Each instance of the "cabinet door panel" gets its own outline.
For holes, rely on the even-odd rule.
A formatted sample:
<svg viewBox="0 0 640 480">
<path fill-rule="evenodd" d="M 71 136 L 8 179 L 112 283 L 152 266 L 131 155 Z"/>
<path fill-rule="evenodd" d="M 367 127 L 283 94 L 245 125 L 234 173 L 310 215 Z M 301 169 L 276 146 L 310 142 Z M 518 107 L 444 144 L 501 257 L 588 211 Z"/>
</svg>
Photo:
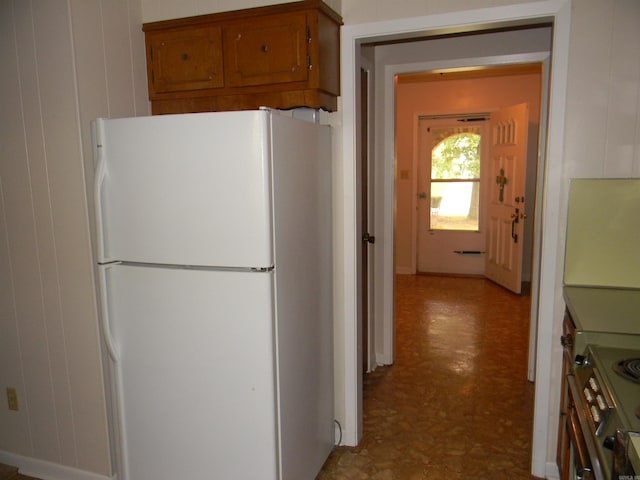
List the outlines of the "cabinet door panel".
<svg viewBox="0 0 640 480">
<path fill-rule="evenodd" d="M 148 72 L 150 91 L 154 93 L 172 92 L 221 87 L 224 85 L 221 49 L 222 45 L 220 26 L 194 28 L 150 33 L 147 38 L 147 52 L 150 67 Z"/>
<path fill-rule="evenodd" d="M 302 13 L 287 15 L 282 15 L 242 22 L 223 27 L 225 75 L 225 85 L 232 87 L 306 81 L 308 76 L 307 63 L 307 32 L 306 15 Z"/>
</svg>

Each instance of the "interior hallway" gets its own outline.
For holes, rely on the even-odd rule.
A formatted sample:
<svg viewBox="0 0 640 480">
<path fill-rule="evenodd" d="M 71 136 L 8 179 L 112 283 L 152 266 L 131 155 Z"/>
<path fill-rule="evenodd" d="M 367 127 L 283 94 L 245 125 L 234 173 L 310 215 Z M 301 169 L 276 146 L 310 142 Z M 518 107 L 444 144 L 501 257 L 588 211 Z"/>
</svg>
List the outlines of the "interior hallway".
<svg viewBox="0 0 640 480">
<path fill-rule="evenodd" d="M 396 363 L 392 366 L 379 368 L 364 377 L 364 436 L 358 448 L 337 447 L 331 455 L 316 480 L 395 480 L 452 479 L 507 480 L 530 479 L 530 461 L 534 387 L 527 379 L 527 365 L 530 297 L 514 295 L 485 279 L 418 275 L 401 275 L 396 277 Z"/>
</svg>

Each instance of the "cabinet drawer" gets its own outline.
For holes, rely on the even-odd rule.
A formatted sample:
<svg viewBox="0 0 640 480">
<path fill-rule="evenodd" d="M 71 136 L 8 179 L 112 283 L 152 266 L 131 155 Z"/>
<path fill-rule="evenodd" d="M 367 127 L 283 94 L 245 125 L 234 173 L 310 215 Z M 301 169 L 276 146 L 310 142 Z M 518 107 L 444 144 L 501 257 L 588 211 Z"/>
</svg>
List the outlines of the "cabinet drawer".
<svg viewBox="0 0 640 480">
<path fill-rule="evenodd" d="M 222 45 L 222 34 L 219 26 L 205 26 L 205 27 L 153 32 L 147 33 L 147 49 L 149 90 L 150 94 L 193 90 L 222 87 L 224 83 L 223 75 Z"/>
<path fill-rule="evenodd" d="M 306 81 L 308 77 L 308 55 L 309 33 L 305 12 L 293 14 L 272 16 L 235 23 L 223 27 L 225 78 L 225 86 L 235 87 Z"/>
</svg>

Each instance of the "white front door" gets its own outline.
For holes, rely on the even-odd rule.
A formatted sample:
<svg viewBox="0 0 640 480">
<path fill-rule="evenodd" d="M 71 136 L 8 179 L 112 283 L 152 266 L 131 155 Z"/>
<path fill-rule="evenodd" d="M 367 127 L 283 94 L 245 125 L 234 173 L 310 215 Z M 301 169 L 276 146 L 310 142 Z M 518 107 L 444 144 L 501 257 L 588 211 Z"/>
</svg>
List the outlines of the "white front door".
<svg viewBox="0 0 640 480">
<path fill-rule="evenodd" d="M 417 189 L 417 272 L 457 274 L 472 274 L 483 275 L 484 263 L 481 253 L 485 248 L 485 240 L 482 227 L 484 196 L 483 191 L 485 182 L 480 183 L 480 173 L 485 167 L 481 165 L 480 140 L 484 132 L 484 122 L 480 116 L 471 124 L 464 117 L 447 119 L 421 118 L 418 125 L 418 145 L 419 149 Z M 444 154 L 442 147 L 448 152 Z"/>
<path fill-rule="evenodd" d="M 528 137 L 528 105 L 525 103 L 501 109 L 491 114 L 490 162 L 489 167 L 490 182 L 485 263 L 485 277 L 516 293 L 521 293 L 523 245 L 523 224 L 525 220 L 525 201 L 531 199 L 525 199 L 527 141 Z"/>
</svg>

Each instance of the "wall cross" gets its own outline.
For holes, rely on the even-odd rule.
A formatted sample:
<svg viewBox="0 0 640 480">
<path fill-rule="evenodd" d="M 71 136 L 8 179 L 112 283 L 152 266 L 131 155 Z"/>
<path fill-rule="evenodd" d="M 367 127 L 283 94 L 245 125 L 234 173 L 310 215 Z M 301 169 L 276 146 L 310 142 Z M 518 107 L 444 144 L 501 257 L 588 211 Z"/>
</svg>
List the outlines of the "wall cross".
<svg viewBox="0 0 640 480">
<path fill-rule="evenodd" d="M 502 202 L 504 201 L 504 187 L 507 183 L 508 179 L 504 175 L 504 170 L 505 169 L 501 168 L 498 176 L 496 176 L 496 182 L 499 186 L 499 201 Z"/>
</svg>

